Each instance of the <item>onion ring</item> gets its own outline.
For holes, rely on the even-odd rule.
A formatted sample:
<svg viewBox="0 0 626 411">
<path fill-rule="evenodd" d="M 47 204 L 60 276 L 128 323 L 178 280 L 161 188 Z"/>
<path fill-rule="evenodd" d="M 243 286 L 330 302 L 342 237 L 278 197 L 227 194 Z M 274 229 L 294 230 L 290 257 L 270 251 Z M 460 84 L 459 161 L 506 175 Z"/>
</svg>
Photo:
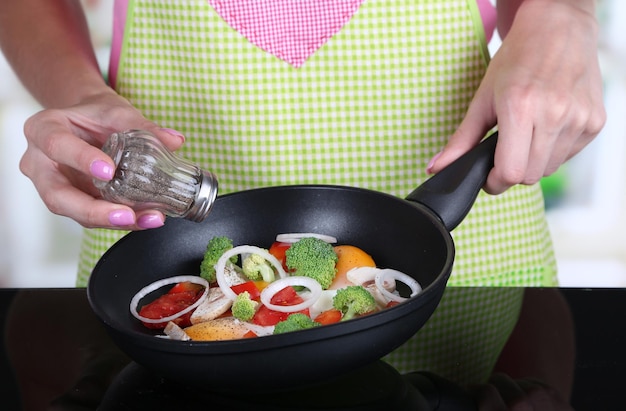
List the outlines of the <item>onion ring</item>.
<svg viewBox="0 0 626 411">
<path fill-rule="evenodd" d="M 276 235 L 276 241 L 279 242 L 290 243 L 294 243 L 298 241 L 303 238 L 314 237 L 331 244 L 337 243 L 337 239 L 334 237 L 329 235 L 314 233 L 285 233 Z"/>
<path fill-rule="evenodd" d="M 376 275 L 374 280 L 376 286 L 383 296 L 392 301 L 401 302 L 406 301 L 408 298 L 402 297 L 396 294 L 390 292 L 384 287 L 384 283 L 388 280 L 389 277 L 395 280 L 406 284 L 412 291 L 409 297 L 410 298 L 416 296 L 422 289 L 419 283 L 413 278 L 399 271 L 391 269 L 381 269 Z"/>
<path fill-rule="evenodd" d="M 282 278 L 271 283 L 261 292 L 261 302 L 268 308 L 272 310 L 287 313 L 300 311 L 310 307 L 318 300 L 322 293 L 322 287 L 317 281 L 309 277 L 301 276 L 291 276 Z M 310 296 L 301 303 L 292 305 L 278 305 L 271 303 L 272 297 L 287 286 L 302 286 L 310 290 Z"/>
<path fill-rule="evenodd" d="M 143 322 L 153 324 L 162 323 L 166 323 L 175 319 L 195 309 L 207 298 L 209 289 L 209 284 L 204 278 L 193 275 L 181 275 L 158 280 L 144 287 L 133 296 L 130 303 L 130 311 L 133 316 Z M 205 288 L 199 299 L 191 305 L 172 315 L 157 319 L 148 318 L 140 315 L 137 310 L 139 301 L 147 295 L 167 285 L 180 283 L 181 282 L 190 282 L 204 286 Z"/>
<path fill-rule="evenodd" d="M 283 278 L 287 277 L 287 274 L 283 268 L 281 263 L 271 254 L 266 250 L 259 247 L 248 245 L 241 245 L 226 251 L 218 260 L 215 266 L 217 283 L 224 294 L 229 298 L 234 301 L 237 295 L 231 288 L 226 279 L 224 272 L 227 262 L 232 256 L 249 253 L 250 254 L 259 254 L 267 261 L 272 264 L 277 271 L 279 277 Z"/>
</svg>

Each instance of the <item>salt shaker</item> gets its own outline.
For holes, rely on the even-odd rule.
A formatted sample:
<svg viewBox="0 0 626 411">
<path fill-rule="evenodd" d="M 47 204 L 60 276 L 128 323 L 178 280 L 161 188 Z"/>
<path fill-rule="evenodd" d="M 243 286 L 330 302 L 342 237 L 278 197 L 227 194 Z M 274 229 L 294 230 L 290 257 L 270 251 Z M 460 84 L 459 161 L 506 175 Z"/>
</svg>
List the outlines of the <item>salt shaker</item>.
<svg viewBox="0 0 626 411">
<path fill-rule="evenodd" d="M 218 182 L 215 174 L 202 170 L 195 164 L 173 154 L 150 132 L 142 130 L 130 130 L 112 134 L 101 149 L 112 158 L 116 166 L 115 173 L 111 181 L 93 180 L 105 200 L 126 205 L 136 210 L 154 209 L 174 217 L 180 217 L 197 222 L 204 220 L 208 214 L 217 196 Z"/>
</svg>

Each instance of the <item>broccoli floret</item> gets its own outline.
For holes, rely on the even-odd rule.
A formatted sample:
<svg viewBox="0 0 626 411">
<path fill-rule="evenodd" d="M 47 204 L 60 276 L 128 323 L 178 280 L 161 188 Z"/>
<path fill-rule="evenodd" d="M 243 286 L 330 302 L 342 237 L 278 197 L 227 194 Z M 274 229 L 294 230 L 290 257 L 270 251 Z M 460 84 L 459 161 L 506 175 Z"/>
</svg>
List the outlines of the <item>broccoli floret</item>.
<svg viewBox="0 0 626 411">
<path fill-rule="evenodd" d="M 376 302 L 373 296 L 363 286 L 357 285 L 339 289 L 333 299 L 333 307 L 343 312 L 342 321 L 348 320 L 357 316 L 365 314 L 376 310 L 377 308 Z"/>
<path fill-rule="evenodd" d="M 223 236 L 215 236 L 208 242 L 204 257 L 200 265 L 200 276 L 211 283 L 216 281 L 215 265 L 223 253 L 233 248 L 233 243 L 230 238 Z M 232 256 L 229 261 L 234 264 L 237 260 L 237 256 Z"/>
<path fill-rule="evenodd" d="M 273 334 L 278 334 L 295 331 L 302 330 L 315 327 L 321 325 L 316 322 L 307 315 L 302 313 L 294 313 L 289 315 L 286 320 L 281 321 L 276 324 L 274 329 Z"/>
<path fill-rule="evenodd" d="M 306 237 L 292 244 L 290 248 L 286 250 L 285 255 L 287 268 L 295 275 L 304 276 L 312 278 L 319 282 L 323 289 L 327 289 L 331 284 L 336 274 L 336 270 L 335 266 L 338 259 L 337 255 L 332 245 L 320 239 L 313 237 Z"/>
<path fill-rule="evenodd" d="M 265 260 L 261 255 L 252 253 L 244 258 L 242 265 L 243 273 L 251 280 L 255 281 L 262 280 L 268 282 L 273 282 L 275 279 L 275 273 L 273 268 L 268 261 Z"/>
<path fill-rule="evenodd" d="M 244 291 L 238 294 L 233 303 L 231 309 L 232 315 L 236 318 L 243 321 L 250 321 L 254 316 L 259 305 L 259 303 L 251 299 L 249 292 Z"/>
</svg>

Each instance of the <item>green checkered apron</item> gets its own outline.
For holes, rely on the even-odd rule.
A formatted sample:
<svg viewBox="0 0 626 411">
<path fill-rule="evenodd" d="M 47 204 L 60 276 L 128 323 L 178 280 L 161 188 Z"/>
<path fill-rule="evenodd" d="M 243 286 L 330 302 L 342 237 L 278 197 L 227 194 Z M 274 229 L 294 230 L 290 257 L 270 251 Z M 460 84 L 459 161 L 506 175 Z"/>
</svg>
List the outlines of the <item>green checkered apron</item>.
<svg viewBox="0 0 626 411">
<path fill-rule="evenodd" d="M 180 154 L 219 175 L 221 194 L 262 186 L 319 183 L 364 187 L 404 197 L 428 177 L 424 171 L 429 159 L 439 152 L 462 119 L 487 66 L 488 56 L 480 17 L 474 0 L 410 0 L 398 1 L 366 0 L 343 26 L 297 68 L 249 41 L 205 0 L 187 1 L 130 1 L 117 84 L 118 91 L 157 124 L 184 132 L 187 140 Z M 430 370 L 460 383 L 477 382 L 487 378 L 517 318 L 523 291 L 515 286 L 555 285 L 556 270 L 539 187 L 517 186 L 498 196 L 480 195 L 468 216 L 453 233 L 458 255 L 444 298 L 430 321 L 416 336 L 386 359 L 401 371 Z M 84 286 L 99 256 L 124 233 L 116 231 L 85 230 L 77 285 Z M 505 286 L 467 289 L 454 286 Z"/>
</svg>

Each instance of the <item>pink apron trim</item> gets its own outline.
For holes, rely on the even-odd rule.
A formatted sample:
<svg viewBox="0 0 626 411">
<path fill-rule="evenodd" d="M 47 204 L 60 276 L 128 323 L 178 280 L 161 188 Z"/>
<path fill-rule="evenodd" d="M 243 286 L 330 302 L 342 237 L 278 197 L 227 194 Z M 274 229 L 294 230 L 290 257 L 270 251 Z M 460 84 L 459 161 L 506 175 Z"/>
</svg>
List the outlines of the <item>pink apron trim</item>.
<svg viewBox="0 0 626 411">
<path fill-rule="evenodd" d="M 115 89 L 116 85 L 117 70 L 118 70 L 121 51 L 126 20 L 126 16 L 128 5 L 128 0 L 116 0 L 114 4 L 113 15 L 113 26 L 109 64 L 108 77 L 109 85 Z"/>
<path fill-rule="evenodd" d="M 483 24 L 487 43 L 490 41 L 494 33 L 497 23 L 497 13 L 496 9 L 490 0 L 477 0 L 477 4 L 479 9 Z"/>
</svg>

